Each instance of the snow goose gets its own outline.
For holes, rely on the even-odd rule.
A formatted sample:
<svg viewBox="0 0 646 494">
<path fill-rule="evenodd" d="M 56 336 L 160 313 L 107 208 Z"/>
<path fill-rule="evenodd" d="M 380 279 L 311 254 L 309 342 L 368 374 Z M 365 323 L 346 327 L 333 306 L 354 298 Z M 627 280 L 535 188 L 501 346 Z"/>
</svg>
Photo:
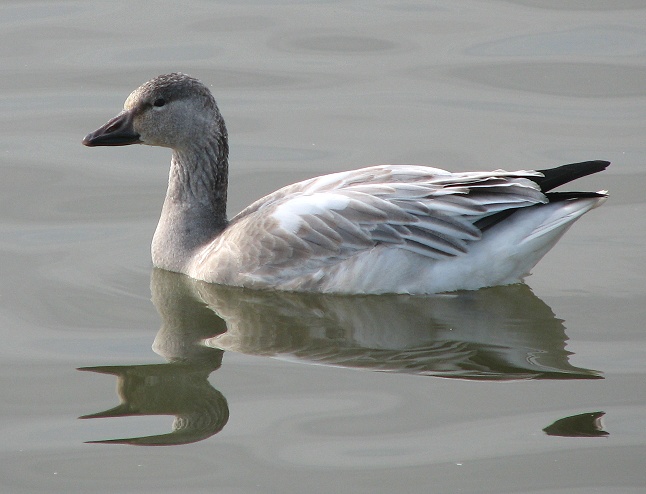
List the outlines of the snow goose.
<svg viewBox="0 0 646 494">
<path fill-rule="evenodd" d="M 423 294 L 519 283 L 576 219 L 606 200 L 606 192 L 551 192 L 554 187 L 607 168 L 607 161 L 586 161 L 538 171 L 451 172 L 425 166 L 403 165 L 381 165 L 321 176 L 287 186 L 255 202 L 231 219 L 227 220 L 228 140 L 226 126 L 210 90 L 197 79 L 178 73 L 157 76 L 130 94 L 122 112 L 82 140 L 86 146 L 118 146 L 138 143 L 172 148 L 172 157 L 167 192 L 151 248 L 153 265 L 207 282 L 262 289 L 354 294 L 383 293 Z"/>
</svg>

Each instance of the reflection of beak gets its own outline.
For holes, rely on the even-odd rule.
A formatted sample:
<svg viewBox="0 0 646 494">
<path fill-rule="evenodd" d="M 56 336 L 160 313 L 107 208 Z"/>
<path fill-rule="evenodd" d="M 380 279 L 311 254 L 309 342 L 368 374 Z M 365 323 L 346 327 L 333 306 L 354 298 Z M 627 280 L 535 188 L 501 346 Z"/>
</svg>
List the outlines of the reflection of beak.
<svg viewBox="0 0 646 494">
<path fill-rule="evenodd" d="M 133 124 L 134 113 L 130 110 L 124 110 L 101 127 L 95 131 L 87 135 L 82 142 L 84 145 L 92 147 L 97 146 L 117 146 L 141 143 L 140 136 L 134 129 Z"/>
</svg>

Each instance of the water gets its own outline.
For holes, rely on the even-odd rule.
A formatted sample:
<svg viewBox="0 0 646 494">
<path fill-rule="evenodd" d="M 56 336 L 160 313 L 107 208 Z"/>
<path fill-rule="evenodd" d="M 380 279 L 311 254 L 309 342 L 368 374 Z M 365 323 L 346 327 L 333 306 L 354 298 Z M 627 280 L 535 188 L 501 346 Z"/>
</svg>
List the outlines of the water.
<svg viewBox="0 0 646 494">
<path fill-rule="evenodd" d="M 646 272 L 642 247 L 646 242 L 643 141 L 646 130 L 646 10 L 640 1 L 518 1 L 462 2 L 248 2 L 157 2 L 153 5 L 124 2 L 1 2 L 0 9 L 2 69 L 0 111 L 0 363 L 1 415 L 0 476 L 3 492 L 548 492 L 642 492 L 646 486 L 646 389 L 644 385 Z M 169 158 L 167 150 L 139 147 L 88 150 L 79 144 L 83 136 L 117 113 L 129 91 L 155 75 L 178 70 L 197 76 L 212 87 L 228 125 L 231 141 L 230 215 L 281 185 L 319 174 L 377 163 L 423 163 L 455 170 L 542 167 L 592 158 L 614 161 L 608 172 L 579 181 L 581 189 L 610 189 L 610 201 L 578 222 L 528 279 L 529 286 L 498 288 L 458 296 L 357 298 L 260 295 L 233 289 L 219 289 L 151 269 L 148 249 L 163 197 Z M 129 445 L 154 443 L 182 444 L 163 447 Z"/>
</svg>

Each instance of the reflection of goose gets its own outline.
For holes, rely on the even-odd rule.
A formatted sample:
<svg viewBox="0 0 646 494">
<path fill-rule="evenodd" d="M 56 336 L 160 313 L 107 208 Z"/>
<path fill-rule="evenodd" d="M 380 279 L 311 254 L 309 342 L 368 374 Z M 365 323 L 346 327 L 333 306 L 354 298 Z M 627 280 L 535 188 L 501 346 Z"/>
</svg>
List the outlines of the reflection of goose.
<svg viewBox="0 0 646 494">
<path fill-rule="evenodd" d="M 606 413 L 599 411 L 579 414 L 563 418 L 556 421 L 542 430 L 548 435 L 568 437 L 606 437 L 610 434 L 603 429 L 602 418 Z"/>
<path fill-rule="evenodd" d="M 429 293 L 516 283 L 522 279 L 578 217 L 602 202 L 606 193 L 550 192 L 555 187 L 606 168 L 608 162 L 596 161 L 574 164 L 548 170 L 452 173 L 422 166 L 378 166 L 324 176 L 287 186 L 257 201 L 228 222 L 226 215 L 228 163 L 228 135 L 212 93 L 201 82 L 182 74 L 159 75 L 130 94 L 121 113 L 82 141 L 90 147 L 140 143 L 173 148 L 168 191 L 152 246 L 154 265 L 209 282 L 248 287 L 331 293 Z"/>
<path fill-rule="evenodd" d="M 103 412 L 82 416 L 83 419 L 151 415 L 175 415 L 172 433 L 142 437 L 104 440 L 91 442 L 143 445 L 173 445 L 193 443 L 214 435 L 222 429 L 228 421 L 229 411 L 225 397 L 208 383 L 208 376 L 213 369 L 183 364 L 156 364 L 158 365 L 104 366 L 80 368 L 82 370 L 114 375 L 118 377 L 118 391 L 122 404 Z"/>
<path fill-rule="evenodd" d="M 527 285 L 517 285 L 428 297 L 392 295 L 342 297 L 338 296 L 256 291 L 220 286 L 193 281 L 196 291 L 204 302 L 226 321 L 227 332 L 206 340 L 206 345 L 238 352 L 292 359 L 310 363 L 448 377 L 501 380 L 510 379 L 543 378 L 555 379 L 598 378 L 598 373 L 570 365 L 565 347 L 566 335 L 561 321 L 555 318 L 549 307 L 531 292 Z"/>
<path fill-rule="evenodd" d="M 116 407 L 99 413 L 86 415 L 80 418 L 101 418 L 140 415 L 175 415 L 172 433 L 142 437 L 104 440 L 91 442 L 143 445 L 173 445 L 190 443 L 202 440 L 219 432 L 228 421 L 229 411 L 225 397 L 209 383 L 208 376 L 221 365 L 223 351 L 202 346 L 202 341 L 225 330 L 224 322 L 193 295 L 192 288 L 181 276 L 166 277 L 165 283 L 155 283 L 155 276 L 152 285 L 153 301 L 162 318 L 162 325 L 153 344 L 155 351 L 166 358 L 170 363 L 165 364 L 87 367 L 82 370 L 118 376 L 118 393 L 122 403 Z"/>
<path fill-rule="evenodd" d="M 90 367 L 82 369 L 117 376 L 121 404 L 113 409 L 82 417 L 91 418 L 142 415 L 176 415 L 172 433 L 137 438 L 115 439 L 100 442 L 146 445 L 184 444 L 207 438 L 222 429 L 228 420 L 227 400 L 208 381 L 209 374 L 220 367 L 224 349 L 324 365 L 467 379 L 500 380 L 540 378 L 547 379 L 599 379 L 597 372 L 570 365 L 565 347 L 566 337 L 562 323 L 525 284 L 429 297 L 397 295 L 361 296 L 337 296 L 248 290 L 203 283 L 169 271 L 154 269 L 151 281 L 153 301 L 163 321 L 152 348 L 170 362 L 166 364 Z"/>
</svg>

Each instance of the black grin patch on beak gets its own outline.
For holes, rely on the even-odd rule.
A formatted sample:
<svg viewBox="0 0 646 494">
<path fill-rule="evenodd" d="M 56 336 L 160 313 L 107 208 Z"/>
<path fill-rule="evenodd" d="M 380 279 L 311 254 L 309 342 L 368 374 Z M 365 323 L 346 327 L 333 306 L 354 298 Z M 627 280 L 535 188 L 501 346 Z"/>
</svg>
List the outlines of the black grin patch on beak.
<svg viewBox="0 0 646 494">
<path fill-rule="evenodd" d="M 142 143 L 140 136 L 133 128 L 133 113 L 130 111 L 124 111 L 110 120 L 104 125 L 95 131 L 89 134 L 83 139 L 82 143 L 86 146 L 92 147 L 97 146 L 118 146 Z"/>
</svg>

